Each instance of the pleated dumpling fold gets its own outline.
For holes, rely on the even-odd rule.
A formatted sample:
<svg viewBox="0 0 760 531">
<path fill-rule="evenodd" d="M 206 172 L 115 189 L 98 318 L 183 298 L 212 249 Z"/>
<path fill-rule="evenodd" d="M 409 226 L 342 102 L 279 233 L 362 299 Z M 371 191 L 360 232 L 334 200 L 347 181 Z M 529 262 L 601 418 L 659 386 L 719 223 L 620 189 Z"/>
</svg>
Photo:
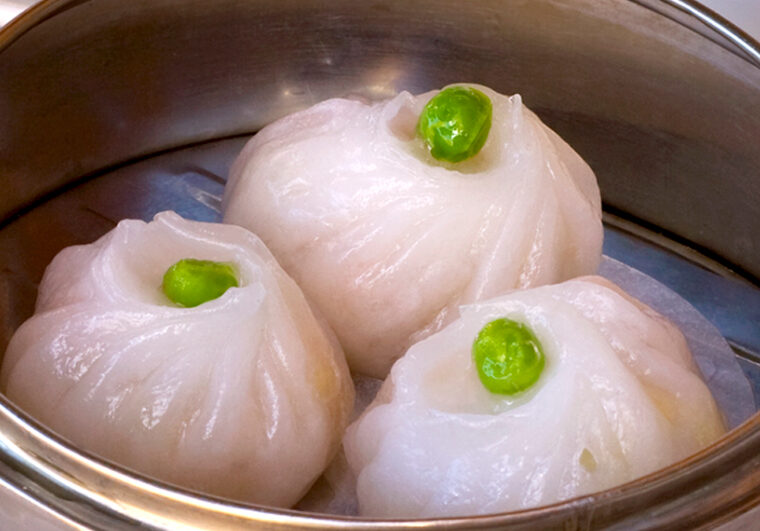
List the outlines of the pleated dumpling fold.
<svg viewBox="0 0 760 531">
<path fill-rule="evenodd" d="M 347 459 L 356 477 L 360 512 L 364 516 L 418 518 L 500 513 L 545 505 L 614 487 L 672 464 L 708 446 L 725 432 L 723 418 L 693 359 L 683 334 L 669 321 L 601 277 L 588 277 L 522 291 L 463 307 L 459 320 L 414 346 L 395 364 L 374 401 L 348 430 L 344 442 Z M 473 342 L 487 323 L 506 318 L 530 328 L 544 349 L 545 367 L 533 386 L 513 396 L 491 392 L 481 382 L 473 353 Z"/>
<path fill-rule="evenodd" d="M 371 104 L 347 99 L 331 99 L 284 118 L 260 130 L 246 146 L 232 168 L 223 199 L 224 220 L 258 233 L 285 269 L 323 313 L 340 340 L 352 370 L 383 379 L 392 364 L 410 346 L 453 320 L 457 306 L 491 297 L 508 290 L 548 284 L 595 272 L 601 256 L 602 234 L 600 196 L 594 173 L 580 156 L 524 106 L 519 95 L 507 97 L 485 87 L 470 84 L 489 97 L 493 108 L 492 125 L 483 149 L 469 160 L 453 163 L 434 160 L 416 133 L 416 122 L 424 106 L 438 91 L 414 96 L 405 91 L 391 99 Z"/>
<path fill-rule="evenodd" d="M 2 366 L 2 387 L 9 398 L 28 413 L 81 448 L 139 472 L 182 487 L 240 501 L 279 506 L 293 506 L 325 468 L 337 450 L 353 404 L 353 387 L 343 354 L 332 333 L 318 321 L 301 292 L 256 236 L 239 227 L 184 220 L 172 212 L 163 212 L 150 223 L 127 219 L 93 244 L 70 247 L 60 252 L 48 267 L 41 282 L 35 315 L 22 325 L 11 340 Z M 219 297 L 192 308 L 177 307 L 161 292 L 162 277 L 169 266 L 185 257 L 233 264 L 240 283 Z"/>
</svg>

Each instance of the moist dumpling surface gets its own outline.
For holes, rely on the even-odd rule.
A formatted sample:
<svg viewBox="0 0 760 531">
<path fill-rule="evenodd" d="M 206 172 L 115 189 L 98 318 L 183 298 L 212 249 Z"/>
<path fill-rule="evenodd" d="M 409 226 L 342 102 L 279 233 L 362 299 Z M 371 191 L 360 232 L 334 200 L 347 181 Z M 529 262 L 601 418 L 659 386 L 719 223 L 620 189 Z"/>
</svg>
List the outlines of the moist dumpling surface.
<svg viewBox="0 0 760 531">
<path fill-rule="evenodd" d="M 683 335 L 672 323 L 598 276 L 518 292 L 461 308 L 461 318 L 413 347 L 394 366 L 374 402 L 348 430 L 344 442 L 348 462 L 356 475 L 360 514 L 367 516 L 396 517 L 432 517 L 497 513 L 544 505 L 609 488 L 665 467 L 705 447 L 725 433 L 724 424 L 714 400 L 693 361 Z M 529 326 L 542 343 L 547 363 L 538 381 L 528 390 L 513 396 L 493 394 L 482 385 L 473 361 L 472 342 L 486 323 L 506 317 Z"/>
<path fill-rule="evenodd" d="M 493 103 L 493 120 L 488 139 L 479 154 L 458 164 L 434 160 L 414 131 L 422 108 L 438 91 L 416 96 L 403 92 L 391 100 L 371 104 L 344 99 L 331 99 L 266 126 L 249 142 L 233 166 L 224 197 L 224 221 L 249 228 L 260 236 L 286 270 L 324 314 L 342 343 L 352 370 L 383 379 L 392 364 L 409 346 L 450 322 L 459 306 L 514 289 L 552 283 L 595 272 L 601 256 L 602 232 L 599 190 L 592 172 L 582 159 L 523 104 L 519 96 L 508 97 L 476 85 Z"/>
<path fill-rule="evenodd" d="M 184 487 L 237 500 L 277 506 L 292 506 L 326 467 L 338 447 L 353 403 L 353 388 L 342 351 L 330 331 L 319 323 L 295 283 L 284 273 L 259 238 L 239 227 L 188 221 L 166 211 L 149 223 L 126 220 L 93 244 L 67 248 L 57 255 L 46 271 L 40 287 L 35 315 L 18 329 L 7 350 L 2 369 L 2 387 L 9 398 L 34 417 L 84 449 L 145 474 Z M 240 284 L 218 298 L 191 309 L 174 306 L 160 290 L 163 273 L 175 262 L 187 257 L 235 264 Z"/>
</svg>

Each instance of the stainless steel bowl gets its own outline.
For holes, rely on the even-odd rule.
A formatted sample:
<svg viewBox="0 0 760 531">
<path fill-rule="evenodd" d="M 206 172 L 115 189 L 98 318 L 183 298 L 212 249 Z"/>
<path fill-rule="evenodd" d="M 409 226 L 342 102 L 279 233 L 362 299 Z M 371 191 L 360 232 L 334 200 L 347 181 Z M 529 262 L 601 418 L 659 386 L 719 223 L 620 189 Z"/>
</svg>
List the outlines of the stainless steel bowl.
<svg viewBox="0 0 760 531">
<path fill-rule="evenodd" d="M 331 96 L 353 94 L 382 99 L 404 88 L 416 93 L 456 81 L 476 81 L 506 93 L 517 93 L 590 162 L 598 176 L 606 208 L 606 251 L 672 286 L 712 319 L 728 338 L 756 390 L 760 389 L 760 148 L 760 47 L 741 32 L 689 0 L 417 0 L 332 1 L 253 0 L 48 0 L 0 31 L 0 245 L 0 352 L 16 327 L 32 313 L 36 285 L 46 264 L 62 246 L 94 240 L 124 216 L 146 218 L 168 207 L 195 219 L 217 219 L 214 207 L 232 158 L 247 136 L 279 116 Z M 234 504 L 151 481 L 84 453 L 39 425 L 0 396 L 0 499 L 16 497 L 64 525 L 108 529 L 142 526 L 160 528 L 385 528 L 392 527 L 489 528 L 694 527 L 719 525 L 760 504 L 760 418 L 757 414 L 701 453 L 647 477 L 607 491 L 532 510 L 480 517 L 404 522 L 341 518 Z"/>
</svg>

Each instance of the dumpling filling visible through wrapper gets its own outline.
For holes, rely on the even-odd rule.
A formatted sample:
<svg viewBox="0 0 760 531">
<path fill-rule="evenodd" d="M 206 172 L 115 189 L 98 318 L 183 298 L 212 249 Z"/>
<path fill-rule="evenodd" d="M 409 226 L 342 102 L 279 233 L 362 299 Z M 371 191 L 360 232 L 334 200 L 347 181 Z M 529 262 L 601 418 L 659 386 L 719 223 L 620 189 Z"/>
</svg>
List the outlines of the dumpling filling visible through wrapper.
<svg viewBox="0 0 760 531">
<path fill-rule="evenodd" d="M 378 517 L 434 517 L 496 513 L 544 505 L 616 486 L 664 467 L 697 452 L 726 432 L 721 415 L 691 356 L 683 335 L 666 319 L 600 277 L 585 278 L 511 294 L 461 308 L 461 319 L 414 346 L 396 363 L 374 402 L 348 430 L 344 442 L 347 459 L 356 476 L 360 514 Z M 538 382 L 525 392 L 511 396 L 490 393 L 480 381 L 471 354 L 474 339 L 485 324 L 502 317 L 529 325 L 543 346 L 547 362 Z"/>
<path fill-rule="evenodd" d="M 325 468 L 337 450 L 352 407 L 353 387 L 342 352 L 329 330 L 318 322 L 296 284 L 283 272 L 259 238 L 239 227 L 189 221 L 167 211 L 149 223 L 127 220 L 93 244 L 67 248 L 57 255 L 46 271 L 40 287 L 35 315 L 18 329 L 7 349 L 2 368 L 2 386 L 8 397 L 36 419 L 84 449 L 142 473 L 190 489 L 242 501 L 277 506 L 293 506 Z M 220 297 L 193 308 L 178 308 L 161 291 L 162 276 L 169 266 L 186 257 L 234 264 L 240 287 L 230 288 Z"/>
<path fill-rule="evenodd" d="M 601 256 L 602 234 L 600 196 L 594 174 L 581 158 L 524 106 L 519 96 L 506 97 L 484 87 L 474 86 L 489 97 L 493 106 L 493 123 L 482 151 L 467 161 L 452 163 L 435 161 L 415 134 L 416 122 L 424 106 L 438 91 L 416 96 L 403 92 L 391 100 L 370 104 L 344 99 L 331 99 L 280 120 L 262 129 L 247 145 L 233 166 L 224 196 L 224 221 L 248 228 L 260 236 L 286 270 L 323 313 L 340 340 L 353 371 L 382 378 L 407 348 L 455 319 L 458 306 L 487 298 L 508 290 L 552 283 L 595 272 Z"/>
</svg>

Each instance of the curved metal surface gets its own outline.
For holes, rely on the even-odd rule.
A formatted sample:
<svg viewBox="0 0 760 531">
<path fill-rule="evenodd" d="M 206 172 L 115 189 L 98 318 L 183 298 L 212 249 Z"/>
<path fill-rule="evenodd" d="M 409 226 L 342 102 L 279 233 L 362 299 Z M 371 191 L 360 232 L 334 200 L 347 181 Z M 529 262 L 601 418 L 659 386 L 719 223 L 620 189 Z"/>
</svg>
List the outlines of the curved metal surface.
<svg viewBox="0 0 760 531">
<path fill-rule="evenodd" d="M 666 16 L 670 16 L 664 6 L 675 8 L 686 16 L 674 17 L 680 22 L 708 38 L 715 40 L 736 53 L 743 56 L 755 66 L 760 67 L 760 47 L 757 41 L 741 29 L 702 4 L 691 0 L 632 0 L 637 3 L 645 6 Z M 722 37 L 722 39 L 716 39 L 716 35 Z"/>
<path fill-rule="evenodd" d="M 629 1 L 553 0 L 528 2 L 481 0 L 463 17 L 459 2 L 407 2 L 383 0 L 371 4 L 336 1 L 328 8 L 309 2 L 184 1 L 53 0 L 44 2 L 0 33 L 0 117 L 0 172 L 9 192 L 0 199 L 0 216 L 8 223 L 19 213 L 94 176 L 161 151 L 253 131 L 273 118 L 331 95 L 353 93 L 379 98 L 400 89 L 421 90 L 461 79 L 476 79 L 506 92 L 519 92 L 596 167 L 606 201 L 621 211 L 671 231 L 760 277 L 760 255 L 755 236 L 760 225 L 757 145 L 760 124 L 760 70 L 748 64 L 759 48 L 737 33 L 703 29 L 692 11 L 697 4 L 677 1 L 636 1 L 660 12 L 674 9 L 686 14 L 689 28 L 670 10 L 671 21 Z M 164 530 L 180 526 L 221 529 L 252 525 L 264 528 L 391 528 L 408 527 L 533 529 L 537 527 L 573 529 L 638 526 L 646 513 L 648 526 L 691 529 L 728 518 L 760 503 L 760 415 L 755 417 L 700 454 L 640 480 L 603 493 L 529 511 L 472 518 L 417 521 L 370 521 L 240 506 L 155 484 L 79 452 L 39 426 L 0 396 L 0 475 L 39 502 L 77 523 L 98 529 L 133 528 L 139 523 Z M 700 14 L 727 29 L 725 23 L 700 10 Z M 694 32 L 709 34 L 716 45 Z"/>
<path fill-rule="evenodd" d="M 34 499 L 58 513 L 95 529 L 128 529 L 140 525 L 160 529 L 237 529 L 253 523 L 265 529 L 391 529 L 421 527 L 443 529 L 500 529 L 506 526 L 516 530 L 552 529 L 629 528 L 643 525 L 649 528 L 696 529 L 741 513 L 757 505 L 760 498 L 760 467 L 757 436 L 760 425 L 757 416 L 731 433 L 717 444 L 685 461 L 616 489 L 562 503 L 519 512 L 475 517 L 419 520 L 373 520 L 317 515 L 293 511 L 241 506 L 152 483 L 81 453 L 46 433 L 4 400 L 0 398 L 0 420 L 5 428 L 1 440 L 5 457 L 16 457 L 15 472 L 33 495 Z"/>
<path fill-rule="evenodd" d="M 760 217 L 755 176 L 760 157 L 751 133 L 760 129 L 760 70 L 749 67 L 736 39 L 733 52 L 712 44 L 691 29 L 626 0 L 481 1 L 471 4 L 464 18 L 456 2 L 380 0 L 372 4 L 335 0 L 327 11 L 320 5 L 290 0 L 283 2 L 224 0 L 211 4 L 193 1 L 66 0 L 41 3 L 0 33 L 0 105 L 1 169 L 16 185 L 0 199 L 0 219 L 6 219 L 43 197 L 85 176 L 165 149 L 253 131 L 277 117 L 330 96 L 357 93 L 377 99 L 403 89 L 420 91 L 463 79 L 475 79 L 507 93 L 520 92 L 545 121 L 570 141 L 598 172 L 604 198 L 611 206 L 679 235 L 754 276 L 760 276 L 760 249 L 745 219 Z M 710 193 L 680 195 L 682 189 L 721 190 L 726 196 L 717 202 Z"/>
</svg>

